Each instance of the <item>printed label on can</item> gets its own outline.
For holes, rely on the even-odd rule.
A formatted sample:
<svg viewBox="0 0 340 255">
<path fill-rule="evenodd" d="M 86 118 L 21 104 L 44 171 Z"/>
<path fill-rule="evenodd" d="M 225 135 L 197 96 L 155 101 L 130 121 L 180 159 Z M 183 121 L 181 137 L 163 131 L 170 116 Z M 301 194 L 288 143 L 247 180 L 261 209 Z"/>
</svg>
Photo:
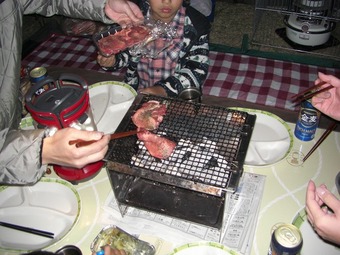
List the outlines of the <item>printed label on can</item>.
<svg viewBox="0 0 340 255">
<path fill-rule="evenodd" d="M 319 121 L 320 113 L 319 111 L 315 109 L 309 101 L 304 101 L 301 105 L 298 121 L 297 121 L 294 133 L 297 138 L 303 141 L 309 141 L 313 139 L 315 135 L 316 129 L 317 131 Z"/>
</svg>

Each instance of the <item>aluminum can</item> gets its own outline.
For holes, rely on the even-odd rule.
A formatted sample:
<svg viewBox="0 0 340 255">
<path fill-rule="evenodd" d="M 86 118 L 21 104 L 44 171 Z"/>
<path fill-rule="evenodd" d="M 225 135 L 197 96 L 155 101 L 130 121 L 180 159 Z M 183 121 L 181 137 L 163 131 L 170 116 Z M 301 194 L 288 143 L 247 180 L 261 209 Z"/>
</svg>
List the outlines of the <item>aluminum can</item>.
<svg viewBox="0 0 340 255">
<path fill-rule="evenodd" d="M 295 255 L 300 253 L 302 246 L 303 242 L 301 233 L 299 229 L 295 226 L 291 224 L 281 224 L 274 230 L 271 237 L 271 241 L 268 253 L 268 255 Z"/>
<path fill-rule="evenodd" d="M 30 72 L 30 79 L 33 84 L 38 82 L 46 77 L 47 77 L 47 69 L 44 67 L 35 67 L 37 68 L 33 68 Z"/>
<path fill-rule="evenodd" d="M 194 87 L 188 87 L 190 88 L 185 88 L 185 89 L 181 91 L 178 97 L 183 100 L 190 101 L 188 102 L 200 103 L 201 101 L 202 94 L 200 90 L 198 88 Z"/>
<path fill-rule="evenodd" d="M 312 105 L 311 101 L 307 100 L 301 103 L 301 106 L 298 118 L 298 120 L 296 124 L 294 133 L 296 137 L 300 140 L 304 141 L 308 141 L 312 140 L 315 136 L 316 130 L 317 130 L 320 117 L 320 112 L 316 109 Z"/>
</svg>

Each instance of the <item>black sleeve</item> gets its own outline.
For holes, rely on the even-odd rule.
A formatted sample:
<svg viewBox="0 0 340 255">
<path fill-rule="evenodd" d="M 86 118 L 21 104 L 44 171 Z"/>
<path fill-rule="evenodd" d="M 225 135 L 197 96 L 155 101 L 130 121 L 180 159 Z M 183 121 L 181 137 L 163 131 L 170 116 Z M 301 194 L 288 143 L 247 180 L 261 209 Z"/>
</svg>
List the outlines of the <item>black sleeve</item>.
<svg viewBox="0 0 340 255">
<path fill-rule="evenodd" d="M 187 7 L 186 8 L 186 14 L 191 20 L 193 24 L 193 25 L 197 31 L 197 36 L 198 38 L 203 35 L 208 34 L 210 33 L 211 25 L 207 17 L 205 16 L 194 8 L 190 6 L 189 6 Z"/>
</svg>

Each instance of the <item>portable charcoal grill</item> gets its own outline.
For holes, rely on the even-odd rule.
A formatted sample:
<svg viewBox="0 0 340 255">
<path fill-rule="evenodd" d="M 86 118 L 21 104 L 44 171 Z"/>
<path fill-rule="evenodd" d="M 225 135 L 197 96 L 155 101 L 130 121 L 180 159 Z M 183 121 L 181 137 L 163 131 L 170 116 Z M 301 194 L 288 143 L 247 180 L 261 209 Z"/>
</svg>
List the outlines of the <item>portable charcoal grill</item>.
<svg viewBox="0 0 340 255">
<path fill-rule="evenodd" d="M 158 129 L 152 132 L 165 137 L 177 143 L 175 150 L 168 159 L 161 160 L 151 156 L 137 136 L 131 136 L 111 141 L 106 159 L 109 177 L 115 196 L 124 215 L 124 208 L 131 206 L 183 219 L 217 228 L 222 226 L 225 199 L 225 192 L 235 192 L 243 171 L 243 165 L 255 122 L 256 116 L 241 111 L 231 110 L 221 107 L 193 103 L 176 99 L 140 94 L 136 98 L 115 132 L 120 132 L 137 129 L 130 118 L 142 104 L 151 100 L 156 100 L 167 105 L 167 112 Z"/>
</svg>

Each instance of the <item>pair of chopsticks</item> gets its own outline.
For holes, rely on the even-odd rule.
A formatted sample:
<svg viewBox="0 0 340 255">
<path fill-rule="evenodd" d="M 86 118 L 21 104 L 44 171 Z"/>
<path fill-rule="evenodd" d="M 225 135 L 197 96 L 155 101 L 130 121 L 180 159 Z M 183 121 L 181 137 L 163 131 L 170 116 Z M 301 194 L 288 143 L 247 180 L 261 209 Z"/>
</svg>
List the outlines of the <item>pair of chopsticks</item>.
<svg viewBox="0 0 340 255">
<path fill-rule="evenodd" d="M 333 88 L 333 86 L 331 85 L 321 89 L 320 87 L 328 83 L 323 81 L 319 83 L 297 94 L 291 97 L 292 101 L 298 103 L 302 101 L 307 100 L 311 98 L 315 95 Z"/>
<path fill-rule="evenodd" d="M 316 143 L 303 159 L 302 161 L 304 162 L 321 144 L 336 127 L 337 125 L 336 121 L 332 122 Z"/>
<path fill-rule="evenodd" d="M 54 239 L 54 235 L 53 233 L 41 230 L 28 227 L 26 227 L 9 223 L 4 222 L 0 222 L 0 226 L 6 227 L 11 229 L 15 229 L 16 230 L 21 231 L 32 234 L 40 236 L 45 237 L 52 239 Z"/>
<path fill-rule="evenodd" d="M 125 137 L 134 135 L 138 133 L 138 131 L 136 130 L 133 130 L 129 131 L 123 132 L 111 134 L 110 139 L 111 140 Z M 75 147 L 80 147 L 92 144 L 92 143 L 96 142 L 95 140 L 85 141 L 78 139 L 77 140 L 73 140 L 68 143 L 71 145 L 75 144 L 77 146 Z"/>
</svg>

